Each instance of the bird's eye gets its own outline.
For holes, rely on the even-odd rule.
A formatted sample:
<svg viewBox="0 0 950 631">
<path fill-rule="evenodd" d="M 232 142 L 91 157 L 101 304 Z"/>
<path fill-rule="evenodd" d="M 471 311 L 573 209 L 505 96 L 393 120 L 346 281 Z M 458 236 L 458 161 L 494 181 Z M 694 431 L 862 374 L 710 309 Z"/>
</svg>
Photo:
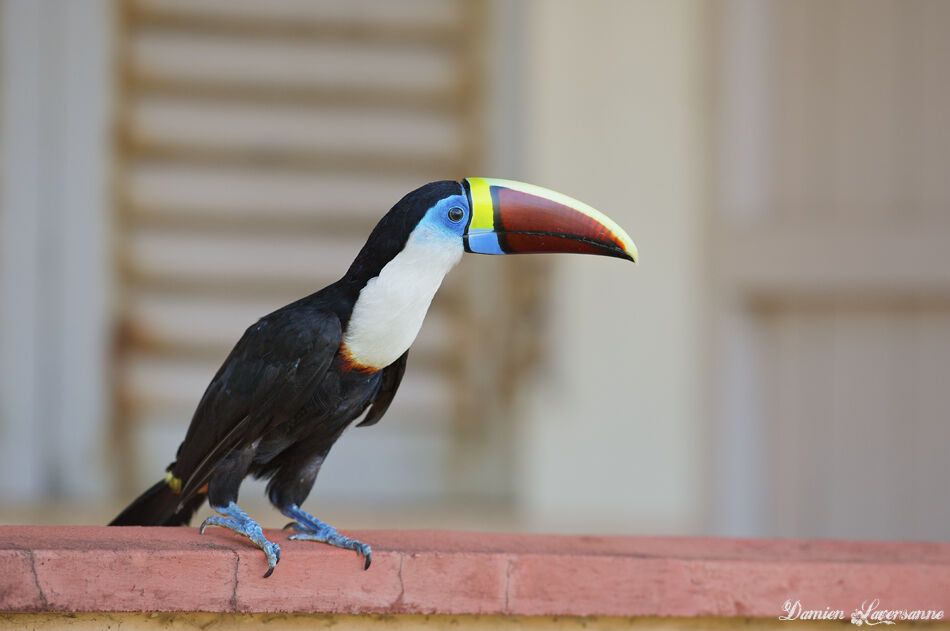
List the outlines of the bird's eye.
<svg viewBox="0 0 950 631">
<path fill-rule="evenodd" d="M 464 215 L 464 210 L 458 207 L 452 207 L 447 214 L 448 218 L 453 222 L 457 222 L 461 220 Z"/>
</svg>

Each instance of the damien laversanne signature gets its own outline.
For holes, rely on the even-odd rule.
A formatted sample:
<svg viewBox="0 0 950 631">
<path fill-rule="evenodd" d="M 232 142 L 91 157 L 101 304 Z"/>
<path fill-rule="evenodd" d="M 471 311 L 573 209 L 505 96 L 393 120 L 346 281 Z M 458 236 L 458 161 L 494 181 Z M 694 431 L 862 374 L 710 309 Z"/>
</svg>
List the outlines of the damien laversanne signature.
<svg viewBox="0 0 950 631">
<path fill-rule="evenodd" d="M 852 623 L 858 626 L 866 625 L 871 626 L 882 624 L 893 625 L 897 621 L 913 621 L 942 620 L 944 616 L 944 610 L 918 609 L 889 609 L 881 608 L 879 599 L 875 598 L 869 601 L 865 601 L 851 613 L 850 619 Z M 782 607 L 785 614 L 778 617 L 779 620 L 842 620 L 846 619 L 845 611 L 827 606 L 823 609 L 806 609 L 799 600 L 786 600 Z"/>
</svg>

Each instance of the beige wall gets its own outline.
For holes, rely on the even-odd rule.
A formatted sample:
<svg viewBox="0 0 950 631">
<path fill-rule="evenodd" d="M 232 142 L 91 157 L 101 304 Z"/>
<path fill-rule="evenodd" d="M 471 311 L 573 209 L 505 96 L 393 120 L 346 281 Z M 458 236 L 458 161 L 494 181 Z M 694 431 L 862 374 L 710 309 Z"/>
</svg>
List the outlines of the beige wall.
<svg viewBox="0 0 950 631">
<path fill-rule="evenodd" d="M 925 0 L 865 2 L 763 2 L 732 0 L 719 4 L 716 45 L 710 48 L 717 86 L 715 189 L 710 196 L 710 234 L 726 246 L 710 252 L 710 280 L 715 292 L 712 371 L 717 444 L 715 533 L 846 538 L 943 539 L 950 537 L 945 445 L 950 441 L 950 394 L 945 386 L 950 363 L 950 269 L 945 262 L 950 243 L 950 183 L 945 174 L 950 155 L 950 87 L 944 77 L 950 54 L 950 4 Z"/>
<path fill-rule="evenodd" d="M 555 271 L 550 306 L 550 337 L 546 342 L 547 360 L 532 391 L 525 396 L 523 432 L 520 437 L 520 498 L 531 523 L 542 530 L 584 530 L 689 532 L 700 530 L 700 482 L 704 469 L 700 402 L 701 238 L 704 167 L 703 127 L 706 104 L 702 88 L 705 6 L 694 2 L 537 2 L 527 3 L 526 29 L 525 146 L 526 178 L 583 199 L 616 219 L 635 239 L 643 260 L 638 267 L 608 259 L 568 257 L 549 260 Z"/>
</svg>

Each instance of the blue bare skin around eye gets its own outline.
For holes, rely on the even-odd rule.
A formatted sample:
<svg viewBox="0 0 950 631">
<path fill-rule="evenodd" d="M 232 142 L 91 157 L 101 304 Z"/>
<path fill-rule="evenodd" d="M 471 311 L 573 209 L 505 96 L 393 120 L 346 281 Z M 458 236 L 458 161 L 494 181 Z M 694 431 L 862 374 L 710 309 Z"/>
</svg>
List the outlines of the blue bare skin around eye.
<svg viewBox="0 0 950 631">
<path fill-rule="evenodd" d="M 429 211 L 424 221 L 431 222 L 434 226 L 438 226 L 443 230 L 457 237 L 461 237 L 464 232 L 468 222 L 469 213 L 468 202 L 465 196 L 461 195 L 456 195 L 441 200 L 434 206 Z M 461 219 L 454 223 L 448 216 L 449 210 L 455 207 L 459 208 L 463 210 L 463 215 Z"/>
</svg>

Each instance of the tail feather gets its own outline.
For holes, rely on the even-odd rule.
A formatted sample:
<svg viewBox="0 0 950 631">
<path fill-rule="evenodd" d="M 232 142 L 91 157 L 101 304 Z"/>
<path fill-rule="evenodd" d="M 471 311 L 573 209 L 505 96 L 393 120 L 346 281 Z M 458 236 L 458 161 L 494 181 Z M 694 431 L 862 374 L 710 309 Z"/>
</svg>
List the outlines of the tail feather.
<svg viewBox="0 0 950 631">
<path fill-rule="evenodd" d="M 110 522 L 108 526 L 176 526 L 187 525 L 205 499 L 203 495 L 197 495 L 191 498 L 179 507 L 181 496 L 173 491 L 164 479 L 145 491 L 115 518 Z"/>
</svg>

